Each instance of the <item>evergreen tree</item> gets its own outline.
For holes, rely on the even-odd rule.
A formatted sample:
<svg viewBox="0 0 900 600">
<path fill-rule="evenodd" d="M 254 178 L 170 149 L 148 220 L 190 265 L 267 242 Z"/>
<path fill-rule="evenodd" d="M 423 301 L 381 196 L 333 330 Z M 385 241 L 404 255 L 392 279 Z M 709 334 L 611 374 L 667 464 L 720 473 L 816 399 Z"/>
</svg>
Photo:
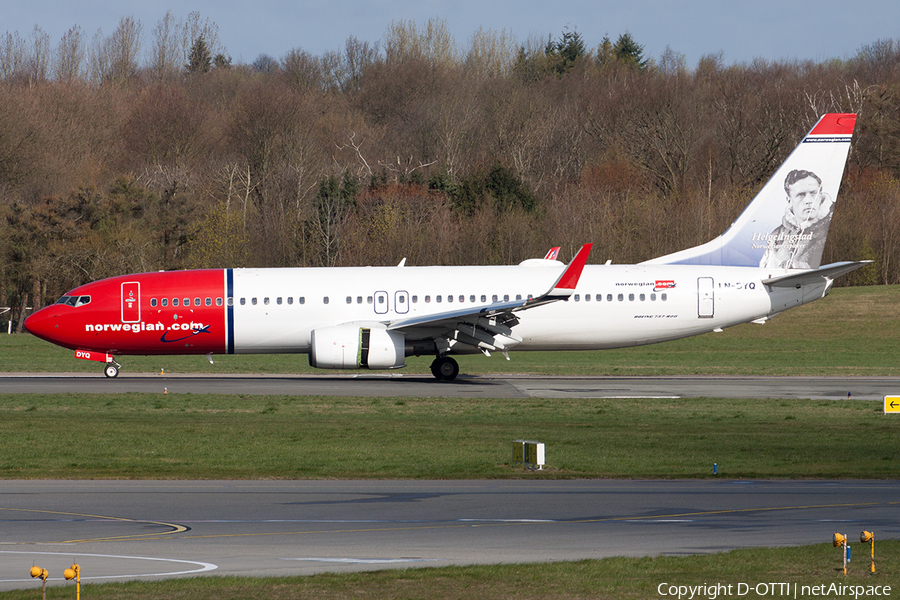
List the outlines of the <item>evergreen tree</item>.
<svg viewBox="0 0 900 600">
<path fill-rule="evenodd" d="M 643 55 L 644 49 L 642 45 L 638 44 L 627 31 L 619 37 L 613 49 L 616 59 L 627 65 L 637 68 L 637 70 L 642 71 L 646 68 L 648 61 Z"/>
<path fill-rule="evenodd" d="M 189 62 L 186 67 L 189 73 L 206 73 L 210 71 L 212 63 L 211 55 L 203 36 L 201 35 L 195 41 L 189 53 Z"/>
<path fill-rule="evenodd" d="M 551 59 L 552 69 L 557 75 L 563 75 L 571 71 L 580 59 L 581 59 L 587 54 L 584 42 L 580 34 L 576 31 L 570 31 L 566 29 L 559 40 L 555 41 L 549 40 L 545 50 L 546 56 Z"/>
<path fill-rule="evenodd" d="M 213 60 L 214 66 L 219 69 L 230 68 L 232 64 L 232 60 L 231 57 L 223 53 L 218 53 Z"/>
<path fill-rule="evenodd" d="M 601 67 L 612 63 L 616 58 L 613 44 L 608 36 L 604 36 L 596 51 L 596 61 L 598 66 Z"/>
</svg>

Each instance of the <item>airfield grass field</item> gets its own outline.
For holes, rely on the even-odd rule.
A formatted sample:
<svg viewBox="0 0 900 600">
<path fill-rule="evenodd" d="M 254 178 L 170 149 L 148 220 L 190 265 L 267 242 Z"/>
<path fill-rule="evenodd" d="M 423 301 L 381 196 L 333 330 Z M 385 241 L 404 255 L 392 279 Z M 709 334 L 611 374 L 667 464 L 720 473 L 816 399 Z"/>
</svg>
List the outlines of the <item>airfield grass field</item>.
<svg viewBox="0 0 900 600">
<path fill-rule="evenodd" d="M 717 463 L 722 478 L 900 478 L 900 446 L 896 443 L 900 420 L 881 414 L 881 403 L 857 401 L 695 399 L 673 400 L 348 398 L 171 394 L 3 394 L 0 389 L 0 478 L 561 478 L 584 477 L 670 478 L 712 477 L 712 463 Z M 900 541 L 877 541 L 878 574 L 867 576 L 867 552 L 857 543 L 849 576 L 840 575 L 839 552 L 825 539 L 822 544 L 797 548 L 753 549 L 703 556 L 624 558 L 532 565 L 507 565 L 398 570 L 280 579 L 216 577 L 84 586 L 83 593 L 92 598 L 660 598 L 656 586 L 772 582 L 823 585 L 892 586 L 892 594 L 900 592 Z M 462 357 L 462 373 L 532 373 L 548 375 L 666 375 L 683 374 L 900 376 L 900 286 L 835 290 L 828 299 L 787 312 L 763 326 L 749 325 L 672 343 L 614 351 L 574 353 L 513 353 L 510 363 L 499 357 Z M 308 373 L 305 356 L 227 356 L 209 365 L 203 357 L 123 357 L 123 372 Z M 72 353 L 25 335 L 0 336 L 2 371 L 100 372 L 100 364 L 74 360 Z M 547 470 L 537 473 L 510 464 L 512 439 L 539 439 L 547 444 Z M 39 584 L 32 589 L 0 593 L 0 600 L 36 597 Z M 427 373 L 429 358 L 414 359 L 404 372 Z M 72 597 L 71 586 L 48 589 L 48 598 Z M 801 597 L 847 597 L 820 593 Z"/>
<path fill-rule="evenodd" d="M 715 462 L 722 478 L 900 478 L 900 446 L 896 442 L 900 423 L 894 415 L 883 416 L 880 402 L 843 400 L 839 401 L 680 399 L 477 399 L 153 394 L 0 394 L 0 478 L 102 479 L 107 478 L 165 479 L 380 478 L 445 479 L 522 478 L 711 478 Z M 510 464 L 514 439 L 535 439 L 546 443 L 547 468 L 537 473 Z"/>
</svg>

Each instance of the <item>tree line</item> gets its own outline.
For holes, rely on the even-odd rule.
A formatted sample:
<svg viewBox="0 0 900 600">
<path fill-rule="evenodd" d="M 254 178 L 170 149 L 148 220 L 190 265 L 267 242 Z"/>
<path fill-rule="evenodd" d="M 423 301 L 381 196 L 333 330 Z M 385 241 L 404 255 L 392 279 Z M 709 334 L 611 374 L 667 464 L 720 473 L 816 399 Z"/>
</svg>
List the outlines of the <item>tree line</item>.
<svg viewBox="0 0 900 600">
<path fill-rule="evenodd" d="M 844 284 L 896 284 L 900 279 L 900 45 L 892 40 L 873 41 L 848 60 L 766 61 L 726 65 L 720 54 L 705 55 L 693 68 L 672 48 L 654 59 L 627 33 L 589 45 L 576 30 L 522 42 L 505 32 L 479 30 L 464 44 L 457 44 L 442 21 L 394 22 L 377 43 L 348 38 L 340 50 L 314 56 L 298 47 L 278 59 L 262 54 L 250 64 L 233 64 L 213 24 L 193 12 L 184 22 L 167 13 L 145 43 L 142 24 L 126 17 L 108 37 L 98 32 L 90 43 L 78 27 L 70 30 L 55 47 L 38 26 L 28 37 L 12 32 L 0 38 L 0 287 L 0 302 L 20 327 L 27 307 L 41 307 L 75 286 L 98 278 L 131 272 L 204 267 L 387 265 L 407 257 L 407 264 L 507 264 L 543 255 L 550 246 L 562 245 L 568 257 L 584 242 L 595 243 L 592 261 L 637 262 L 709 240 L 723 232 L 823 112 L 859 113 L 850 159 L 823 260 L 872 259 L 874 264 L 840 280 Z"/>
</svg>

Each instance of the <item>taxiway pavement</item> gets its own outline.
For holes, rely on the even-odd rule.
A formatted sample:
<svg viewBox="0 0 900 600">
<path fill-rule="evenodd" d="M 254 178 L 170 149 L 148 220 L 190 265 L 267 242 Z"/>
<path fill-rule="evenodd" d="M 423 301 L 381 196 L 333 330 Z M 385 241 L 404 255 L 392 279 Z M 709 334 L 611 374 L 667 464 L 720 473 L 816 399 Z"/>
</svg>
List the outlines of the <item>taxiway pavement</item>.
<svg viewBox="0 0 900 600">
<path fill-rule="evenodd" d="M 514 563 L 622 556 L 708 553 L 743 547 L 822 543 L 826 553 L 835 530 L 854 538 L 865 528 L 881 539 L 900 537 L 900 524 L 895 517 L 900 506 L 900 481 L 622 481 L 616 480 L 520 481 L 3 481 L 0 494 L 0 589 L 40 587 L 27 573 L 34 564 L 49 569 L 52 585 L 63 585 L 62 571 L 77 561 L 84 582 L 206 575 L 288 576 L 323 572 L 487 563 Z"/>
<path fill-rule="evenodd" d="M 99 374 L 36 374 L 0 374 L 0 384 L 4 393 L 118 393 L 127 392 L 168 393 L 229 393 L 237 394 L 468 398 L 477 397 L 510 398 L 535 397 L 558 398 L 632 398 L 689 397 L 819 399 L 833 400 L 850 399 L 881 401 L 885 395 L 900 395 L 900 377 L 762 377 L 754 376 L 568 377 L 526 376 L 520 375 L 462 376 L 451 382 L 439 382 L 425 375 L 217 375 L 213 376 L 124 374 L 110 380 Z"/>
</svg>

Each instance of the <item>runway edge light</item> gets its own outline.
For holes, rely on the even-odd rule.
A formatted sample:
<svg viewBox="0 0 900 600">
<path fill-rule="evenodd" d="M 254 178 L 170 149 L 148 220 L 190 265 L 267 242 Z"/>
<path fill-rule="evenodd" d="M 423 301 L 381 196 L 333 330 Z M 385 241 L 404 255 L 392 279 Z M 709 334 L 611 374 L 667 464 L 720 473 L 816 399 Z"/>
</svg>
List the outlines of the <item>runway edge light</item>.
<svg viewBox="0 0 900 600">
<path fill-rule="evenodd" d="M 69 568 L 65 569 L 64 573 L 64 577 L 67 581 L 72 579 L 76 579 L 76 600 L 80 600 L 80 566 L 76 563 Z"/>
<path fill-rule="evenodd" d="M 871 532 L 863 530 L 860 534 L 860 541 L 863 543 L 870 543 L 871 557 L 870 574 L 875 575 L 875 563 L 874 540 L 874 534 Z"/>
<path fill-rule="evenodd" d="M 31 577 L 36 578 L 40 578 L 42 581 L 42 599 L 46 600 L 46 584 L 49 573 L 46 569 L 39 567 L 35 565 L 30 569 L 30 573 Z"/>
<path fill-rule="evenodd" d="M 846 577 L 847 571 L 847 566 L 849 550 L 848 538 L 844 535 L 837 532 L 833 534 L 833 547 L 840 547 L 842 550 L 843 562 L 843 573 Z"/>
</svg>

